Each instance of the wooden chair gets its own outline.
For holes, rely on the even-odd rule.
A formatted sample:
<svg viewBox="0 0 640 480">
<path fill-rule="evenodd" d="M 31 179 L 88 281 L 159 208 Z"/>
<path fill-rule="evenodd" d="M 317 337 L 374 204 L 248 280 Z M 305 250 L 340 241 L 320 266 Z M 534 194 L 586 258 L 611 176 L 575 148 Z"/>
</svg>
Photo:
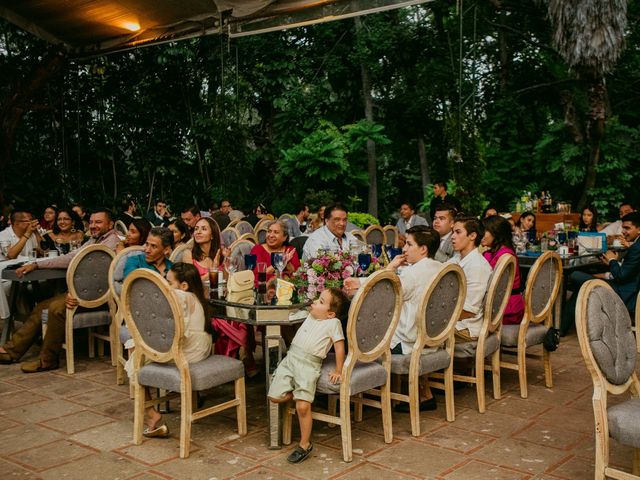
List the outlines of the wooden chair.
<svg viewBox="0 0 640 480">
<path fill-rule="evenodd" d="M 268 218 L 264 217 L 266 218 L 262 218 L 259 220 L 258 221 L 254 227 L 254 232 L 257 232 L 258 228 L 259 228 L 265 225 L 270 222 L 272 222 L 275 220 Z"/>
<path fill-rule="evenodd" d="M 370 245 L 373 244 L 378 244 L 382 245 L 386 243 L 384 230 L 380 226 L 376 225 L 371 225 L 365 230 L 364 235 L 365 239 L 365 243 Z"/>
<path fill-rule="evenodd" d="M 108 271 L 115 255 L 113 251 L 104 245 L 91 245 L 82 248 L 72 260 L 67 271 L 66 278 L 69 294 L 78 300 L 78 305 L 71 309 L 67 308 L 66 313 L 65 336 L 66 361 L 68 374 L 75 374 L 73 335 L 74 329 L 89 328 L 89 357 L 93 358 L 95 354 L 95 338 L 110 344 L 112 365 L 116 365 L 117 340 L 115 328 L 114 315 L 115 307 L 111 300 L 108 279 Z M 109 326 L 109 335 L 95 333 L 92 329 L 99 326 Z M 98 348 L 99 357 L 104 354 L 103 343 L 99 343 Z"/>
<path fill-rule="evenodd" d="M 294 215 L 285 213 L 278 217 L 278 220 L 286 221 L 294 218 Z"/>
<path fill-rule="evenodd" d="M 583 285 L 579 292 L 576 307 L 576 325 L 581 352 L 593 382 L 594 388 L 592 399 L 595 421 L 595 479 L 602 480 L 609 478 L 627 480 L 640 478 L 640 409 L 640 383 L 635 372 L 636 358 L 636 345 L 631 328 L 631 319 L 624 303 L 608 284 L 601 280 L 590 280 Z M 634 448 L 633 467 L 633 475 L 609 466 L 609 437 Z M 630 390 L 632 398 L 610 407 L 607 406 L 608 394 L 621 395 Z"/>
<path fill-rule="evenodd" d="M 255 245 L 256 243 L 257 245 L 257 238 L 255 234 L 253 233 L 244 233 L 237 239 L 240 240 L 244 240 L 249 241 Z"/>
<path fill-rule="evenodd" d="M 397 227 L 393 225 L 386 225 L 383 229 L 385 236 L 385 244 L 398 248 L 399 234 Z"/>
<path fill-rule="evenodd" d="M 640 323 L 640 292 L 639 290 L 638 295 L 636 300 L 635 319 L 634 323 L 633 328 L 632 328 L 636 336 L 637 352 L 640 353 L 640 337 L 638 333 L 638 327 Z"/>
<path fill-rule="evenodd" d="M 183 262 L 183 257 L 186 251 L 193 249 L 193 245 L 188 243 L 183 243 L 185 244 L 180 245 L 173 250 L 169 256 L 169 260 L 173 263 Z"/>
<path fill-rule="evenodd" d="M 548 330 L 552 325 L 553 310 L 562 282 L 562 261 L 557 253 L 549 251 L 541 255 L 534 264 L 529 273 L 524 297 L 525 305 L 525 311 L 523 319 L 520 325 L 503 325 L 501 331 L 501 349 L 502 357 L 500 367 L 518 371 L 521 397 L 528 398 L 526 362 L 526 356 L 543 359 L 545 375 L 545 386 L 550 389 L 553 385 L 550 357 L 550 352 L 543 348 L 541 354 L 527 353 L 527 349 L 532 346 L 541 345 Z M 504 354 L 517 355 L 517 363 L 504 361 Z"/>
<path fill-rule="evenodd" d="M 328 377 L 330 372 L 335 371 L 335 358 L 329 355 L 323 364 L 316 392 L 340 397 L 340 415 L 327 414 L 316 412 L 312 413 L 314 419 L 340 425 L 342 436 L 343 457 L 345 462 L 352 462 L 352 452 L 350 398 L 360 406 L 364 404 L 380 408 L 382 412 L 385 444 L 393 440 L 390 389 L 390 371 L 391 365 L 390 342 L 398 322 L 402 301 L 400 281 L 396 275 L 388 271 L 380 270 L 369 277 L 368 281 L 353 298 L 349 312 L 346 336 L 348 341 L 349 349 L 342 371 L 342 383 L 335 385 L 330 383 Z M 283 443 L 287 444 L 291 443 L 292 415 L 296 410 L 288 405 L 285 409 L 283 424 Z M 365 398 L 360 394 L 378 388 L 380 393 L 380 400 Z"/>
<path fill-rule="evenodd" d="M 237 230 L 233 227 L 226 227 L 221 233 L 223 243 L 225 247 L 230 247 L 240 236 Z"/>
<path fill-rule="evenodd" d="M 418 335 L 411 354 L 404 355 L 392 354 L 391 373 L 400 379 L 399 375 L 408 375 L 409 395 L 400 394 L 399 388 L 395 388 L 391 395 L 392 399 L 409 403 L 412 435 L 420 436 L 419 383 L 419 376 L 444 369 L 443 383 L 431 383 L 432 387 L 445 389 L 446 419 L 451 422 L 455 420 L 454 394 L 453 381 L 454 339 L 455 325 L 462 311 L 466 294 L 466 281 L 464 273 L 458 265 L 445 264 L 435 278 L 425 287 L 416 319 Z M 424 348 L 437 349 L 424 353 Z M 398 387 L 400 382 L 395 382 Z"/>
<path fill-rule="evenodd" d="M 230 256 L 232 259 L 235 258 L 237 259 L 238 271 L 246 270 L 244 255 L 250 254 L 251 251 L 255 245 L 251 241 L 244 239 L 240 238 L 229 247 L 231 251 Z"/>
<path fill-rule="evenodd" d="M 477 341 L 461 343 L 456 343 L 454 350 L 454 358 L 470 358 L 475 360 L 474 374 L 468 375 L 454 374 L 454 380 L 476 384 L 476 390 L 479 412 L 484 413 L 486 409 L 484 372 L 489 369 L 492 373 L 493 385 L 493 397 L 498 400 L 501 396 L 500 377 L 500 333 L 503 315 L 512 289 L 516 258 L 510 255 L 503 255 L 498 261 L 492 274 L 485 298 L 483 310 L 483 321 L 480 333 Z M 491 356 L 491 366 L 485 366 L 485 358 Z"/>
<path fill-rule="evenodd" d="M 242 436 L 247 434 L 244 371 L 242 361 L 219 355 L 212 355 L 198 363 L 188 364 L 182 350 L 184 321 L 182 308 L 175 294 L 160 275 L 148 269 L 137 269 L 125 279 L 122 291 L 122 301 L 126 324 L 132 335 L 136 346 L 136 354 L 134 358 L 135 396 L 133 441 L 137 445 L 141 444 L 144 424 L 145 408 L 165 401 L 167 397 L 145 401 L 144 386 L 179 392 L 181 401 L 180 430 L 180 458 L 187 458 L 189 454 L 192 421 L 231 408 L 236 408 L 238 434 Z M 234 399 L 193 412 L 192 392 L 205 390 L 234 381 L 235 393 Z M 145 364 L 145 359 L 153 362 Z"/>
<path fill-rule="evenodd" d="M 269 227 L 273 221 L 274 220 L 268 220 L 263 222 L 259 222 L 259 226 L 256 227 L 255 232 L 257 240 L 257 243 L 260 244 L 265 243 L 266 239 L 266 234 Z"/>
<path fill-rule="evenodd" d="M 363 243 L 367 243 L 365 241 L 365 236 L 363 231 L 358 229 L 354 230 L 353 229 L 350 233 L 357 239 Z"/>
<path fill-rule="evenodd" d="M 127 260 L 132 256 L 143 254 L 144 247 L 140 246 L 134 246 L 123 249 L 120 253 L 116 255 L 109 268 L 108 278 L 109 290 L 114 307 L 114 335 L 116 339 L 116 383 L 120 385 L 124 384 L 125 375 L 124 368 L 126 361 L 124 357 L 123 346 L 124 343 L 120 337 L 121 326 L 124 320 L 122 305 L 120 298 L 124 276 L 124 267 Z M 131 396 L 133 399 L 133 389 L 130 390 Z"/>
<path fill-rule="evenodd" d="M 114 228 L 118 234 L 118 235 L 122 236 L 126 236 L 128 232 L 128 228 L 122 220 L 116 220 L 114 224 Z"/>
<path fill-rule="evenodd" d="M 231 221 L 230 222 L 226 228 L 235 228 L 235 226 L 242 220 L 240 219 L 236 219 Z"/>
<path fill-rule="evenodd" d="M 245 220 L 241 220 L 236 223 L 235 227 L 241 236 L 242 235 L 249 233 L 253 234 L 254 230 L 253 226 L 247 221 Z"/>
</svg>

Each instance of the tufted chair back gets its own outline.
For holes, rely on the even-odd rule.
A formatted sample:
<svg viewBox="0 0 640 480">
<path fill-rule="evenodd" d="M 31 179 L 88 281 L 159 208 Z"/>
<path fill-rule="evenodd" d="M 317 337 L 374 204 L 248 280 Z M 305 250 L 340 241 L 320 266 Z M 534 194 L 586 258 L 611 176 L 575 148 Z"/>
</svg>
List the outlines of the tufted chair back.
<svg viewBox="0 0 640 480">
<path fill-rule="evenodd" d="M 237 240 L 239 236 L 238 231 L 234 229 L 236 228 L 230 227 L 226 227 L 221 233 L 223 243 L 225 247 L 229 247 Z"/>
<path fill-rule="evenodd" d="M 529 320 L 534 323 L 540 323 L 549 317 L 559 291 L 562 278 L 562 265 L 560 257 L 556 253 L 549 251 L 540 256 L 530 271 L 524 298 L 527 310 L 527 316 Z"/>
<path fill-rule="evenodd" d="M 165 362 L 172 358 L 178 347 L 178 342 L 182 335 L 181 311 L 177 298 L 162 276 L 148 269 L 137 269 L 128 276 L 124 283 L 122 293 L 122 301 L 126 325 L 132 335 L 137 348 L 142 348 L 144 355 L 154 361 Z"/>
<path fill-rule="evenodd" d="M 493 332 L 497 330 L 501 324 L 503 314 L 511 294 L 513 282 L 515 274 L 515 257 L 511 255 L 502 255 L 498 261 L 495 267 L 490 280 L 485 299 L 485 309 L 484 314 L 486 323 L 488 318 L 487 328 L 489 332 Z"/>
<path fill-rule="evenodd" d="M 382 245 L 386 243 L 385 234 L 383 230 L 380 226 L 376 225 L 371 225 L 366 229 L 364 234 L 366 243 L 370 245 L 375 244 Z"/>
<path fill-rule="evenodd" d="M 169 258 L 172 263 L 182 262 L 185 253 L 193 248 L 193 244 L 186 243 L 181 245 L 180 245 L 173 250 Z"/>
<path fill-rule="evenodd" d="M 380 356 L 388 348 L 399 319 L 402 300 L 400 282 L 397 276 L 390 272 L 381 270 L 370 276 L 366 284 L 361 288 L 353 299 L 349 313 L 347 332 L 350 351 L 353 350 L 359 360 L 370 361 Z"/>
<path fill-rule="evenodd" d="M 67 271 L 66 279 L 69 291 L 71 295 L 78 299 L 80 306 L 91 308 L 104 304 L 108 300 L 109 291 L 108 274 L 111 263 L 115 255 L 113 251 L 104 245 L 90 245 L 81 249 L 72 260 Z"/>
<path fill-rule="evenodd" d="M 385 243 L 392 246 L 397 247 L 398 239 L 398 231 L 396 226 L 390 225 L 386 225 L 383 229 L 385 236 Z"/>
<path fill-rule="evenodd" d="M 258 244 L 260 244 L 265 243 L 266 239 L 266 234 L 268 229 L 271 225 L 273 222 L 273 220 L 270 220 L 266 221 L 260 221 L 255 230 L 256 235 Z"/>
<path fill-rule="evenodd" d="M 254 233 L 254 230 L 251 224 L 245 220 L 240 220 L 235 226 L 236 229 L 239 233 L 241 235 L 248 233 Z"/>
<path fill-rule="evenodd" d="M 430 346 L 438 346 L 443 342 L 448 333 L 459 317 L 464 304 L 466 293 L 466 281 L 463 270 L 457 265 L 451 264 L 445 264 L 424 294 L 422 299 L 420 312 L 425 310 L 424 323 L 419 330 L 424 330 L 425 335 L 424 343 Z"/>
<path fill-rule="evenodd" d="M 109 271 L 109 287 L 112 295 L 118 305 L 120 305 L 120 296 L 124 279 L 124 267 L 128 258 L 132 257 L 132 256 L 144 254 L 144 247 L 140 246 L 133 246 L 131 247 L 127 247 L 118 254 L 116 256 L 111 264 Z"/>
<path fill-rule="evenodd" d="M 249 255 L 254 245 L 250 240 L 244 240 L 240 239 L 233 243 L 230 248 L 231 252 L 231 258 L 237 258 L 238 266 L 238 271 L 242 271 L 246 269 L 246 267 L 244 259 L 244 255 Z"/>
</svg>

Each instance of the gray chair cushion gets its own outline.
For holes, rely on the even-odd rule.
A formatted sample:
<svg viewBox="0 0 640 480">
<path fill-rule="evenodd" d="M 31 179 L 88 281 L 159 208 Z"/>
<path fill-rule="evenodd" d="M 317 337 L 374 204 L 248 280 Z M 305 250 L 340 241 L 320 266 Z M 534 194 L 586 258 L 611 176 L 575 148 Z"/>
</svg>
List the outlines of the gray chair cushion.
<svg viewBox="0 0 640 480">
<path fill-rule="evenodd" d="M 200 391 L 215 387 L 235 380 L 244 376 L 244 367 L 242 361 L 221 355 L 212 355 L 206 359 L 189 365 L 192 387 L 193 391 Z M 138 381 L 141 385 L 159 388 L 174 392 L 180 392 L 181 381 L 178 368 L 172 363 L 151 363 L 142 367 L 138 373 Z"/>
<path fill-rule="evenodd" d="M 437 371 L 446 368 L 450 365 L 450 357 L 447 351 L 443 349 L 438 349 L 437 351 L 421 354 L 420 361 L 419 375 Z M 395 374 L 408 374 L 410 365 L 411 355 L 392 355 L 391 372 Z"/>
<path fill-rule="evenodd" d="M 108 272 L 113 257 L 106 252 L 98 250 L 88 253 L 77 265 L 73 275 L 73 285 L 80 300 L 89 301 L 96 300 L 103 296 L 109 290 L 108 279 Z"/>
<path fill-rule="evenodd" d="M 111 316 L 109 310 L 97 310 L 93 311 L 87 311 L 74 314 L 73 319 L 73 329 L 96 327 L 94 326 L 109 325 L 111 322 Z"/>
<path fill-rule="evenodd" d="M 254 233 L 254 232 L 253 228 L 249 222 L 245 221 L 241 221 L 236 224 L 236 228 L 241 235 L 248 233 Z"/>
<path fill-rule="evenodd" d="M 635 448 L 640 448 L 640 425 L 637 418 L 640 418 L 640 399 L 634 398 L 628 400 L 623 403 L 610 407 L 607 412 L 608 416 L 609 433 L 611 437 L 623 444 L 631 446 Z"/>
<path fill-rule="evenodd" d="M 527 346 L 537 345 L 542 343 L 548 329 L 542 324 L 530 324 L 527 330 L 525 340 Z M 502 325 L 501 342 L 501 346 L 513 347 L 517 347 L 520 325 Z"/>
<path fill-rule="evenodd" d="M 366 296 L 361 305 L 356 318 L 356 327 L 355 331 L 357 343 L 360 350 L 365 353 L 374 350 L 382 341 L 392 321 L 395 308 L 395 292 L 392 281 L 388 279 L 383 279 L 378 282 L 367 292 Z"/>
<path fill-rule="evenodd" d="M 358 362 L 353 369 L 351 377 L 351 394 L 354 395 L 384 385 L 387 381 L 387 374 L 383 366 L 376 362 L 368 363 Z M 335 371 L 335 356 L 329 354 L 323 363 L 317 385 L 316 389 L 318 393 L 333 394 L 340 394 L 340 384 L 332 384 L 329 380 L 329 374 Z"/>
<path fill-rule="evenodd" d="M 618 385 L 624 384 L 634 371 L 636 360 L 636 347 L 635 338 L 631 328 L 631 321 L 625 305 L 617 293 L 603 287 L 595 287 L 588 298 L 587 315 L 587 334 L 592 352 L 596 362 L 604 375 L 611 384 Z"/>
<path fill-rule="evenodd" d="M 556 281 L 557 272 L 552 258 L 550 256 L 545 263 L 541 267 L 535 282 L 532 286 L 532 303 L 531 307 L 534 316 L 540 315 L 549 303 L 553 287 Z"/>
<path fill-rule="evenodd" d="M 475 357 L 478 341 L 471 341 L 473 342 L 457 343 L 455 344 L 454 357 L 462 358 Z M 500 346 L 500 339 L 496 333 L 489 335 L 485 341 L 485 357 L 495 352 Z"/>
<path fill-rule="evenodd" d="M 460 286 L 459 277 L 456 273 L 451 271 L 444 275 L 434 288 L 427 304 L 425 318 L 427 334 L 432 338 L 437 336 L 445 330 L 457 305 Z"/>
</svg>

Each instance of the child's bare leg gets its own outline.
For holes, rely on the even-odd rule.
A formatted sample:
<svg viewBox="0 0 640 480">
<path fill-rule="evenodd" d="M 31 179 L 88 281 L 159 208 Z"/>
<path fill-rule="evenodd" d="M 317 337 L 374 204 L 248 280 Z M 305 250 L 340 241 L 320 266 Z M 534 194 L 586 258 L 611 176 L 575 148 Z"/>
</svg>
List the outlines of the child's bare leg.
<svg viewBox="0 0 640 480">
<path fill-rule="evenodd" d="M 156 410 L 154 406 L 146 407 L 146 414 L 147 418 L 146 423 L 149 428 L 152 429 L 156 428 L 160 423 L 162 419 L 162 415 Z M 151 400 L 151 396 L 149 387 L 145 387 L 145 400 Z"/>
<path fill-rule="evenodd" d="M 296 400 L 296 408 L 300 427 L 301 437 L 299 445 L 305 450 L 309 448 L 313 422 L 311 408 L 311 403 L 303 400 Z"/>
<path fill-rule="evenodd" d="M 419 377 L 419 396 L 420 401 L 432 399 L 433 395 L 430 388 L 427 374 Z"/>
<path fill-rule="evenodd" d="M 276 403 L 285 403 L 291 401 L 293 398 L 292 392 L 288 392 L 282 397 L 268 397 L 271 402 Z"/>
</svg>

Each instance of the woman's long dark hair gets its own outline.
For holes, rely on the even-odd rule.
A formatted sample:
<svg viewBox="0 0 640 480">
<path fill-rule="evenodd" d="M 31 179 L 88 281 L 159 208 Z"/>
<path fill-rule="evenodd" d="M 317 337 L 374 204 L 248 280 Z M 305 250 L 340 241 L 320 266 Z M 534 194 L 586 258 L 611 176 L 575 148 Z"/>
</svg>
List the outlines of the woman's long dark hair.
<svg viewBox="0 0 640 480">
<path fill-rule="evenodd" d="M 595 205 L 591 204 L 583 208 L 580 215 L 579 230 L 582 231 L 596 232 L 597 230 L 598 218 L 598 214 Z M 592 221 L 590 225 L 585 224 L 583 218 L 583 214 L 585 210 L 589 210 L 593 215 Z"/>
<path fill-rule="evenodd" d="M 526 211 L 520 216 L 516 224 L 517 227 L 521 228 L 522 226 L 522 220 L 527 217 L 532 216 L 534 220 L 531 230 L 536 230 L 536 217 L 534 213 L 530 211 Z"/>
<path fill-rule="evenodd" d="M 179 218 L 177 218 L 169 225 L 173 224 L 180 232 L 183 236 L 181 240 L 181 242 L 185 243 L 191 239 L 191 234 L 189 228 L 183 220 Z"/>
<path fill-rule="evenodd" d="M 147 219 L 143 218 L 136 218 L 132 220 L 131 224 L 133 224 L 140 233 L 140 237 L 138 245 L 143 245 L 145 244 L 150 231 L 152 227 L 151 223 Z M 126 245 L 129 246 L 134 246 L 132 245 Z"/>
<path fill-rule="evenodd" d="M 205 297 L 203 283 L 196 267 L 192 263 L 178 262 L 173 264 L 170 270 L 173 272 L 178 282 L 186 282 L 188 286 L 188 291 L 192 293 L 196 296 L 203 308 L 205 316 L 205 331 L 211 334 L 213 331 L 210 319 L 211 316 L 209 311 L 210 306 Z"/>
<path fill-rule="evenodd" d="M 512 228 L 509 221 L 500 216 L 492 216 L 483 220 L 483 224 L 486 232 L 489 232 L 494 238 L 490 251 L 494 254 L 500 247 L 506 247 L 515 252 L 512 237 Z"/>
<path fill-rule="evenodd" d="M 70 208 L 62 208 L 57 210 L 56 216 L 54 222 L 52 230 L 54 234 L 59 234 L 61 231 L 57 224 L 58 216 L 63 212 L 68 214 L 72 220 L 72 229 L 79 231 L 84 232 L 84 225 L 78 214 Z"/>
<path fill-rule="evenodd" d="M 212 219 L 208 217 L 204 217 L 197 221 L 199 222 L 204 220 L 208 223 L 211 230 L 211 246 L 209 252 L 209 257 L 213 262 L 217 254 L 220 249 L 220 230 L 218 224 Z M 204 260 L 206 256 L 201 248 L 198 243 L 194 241 L 192 251 L 192 256 L 195 260 L 200 261 Z"/>
</svg>

